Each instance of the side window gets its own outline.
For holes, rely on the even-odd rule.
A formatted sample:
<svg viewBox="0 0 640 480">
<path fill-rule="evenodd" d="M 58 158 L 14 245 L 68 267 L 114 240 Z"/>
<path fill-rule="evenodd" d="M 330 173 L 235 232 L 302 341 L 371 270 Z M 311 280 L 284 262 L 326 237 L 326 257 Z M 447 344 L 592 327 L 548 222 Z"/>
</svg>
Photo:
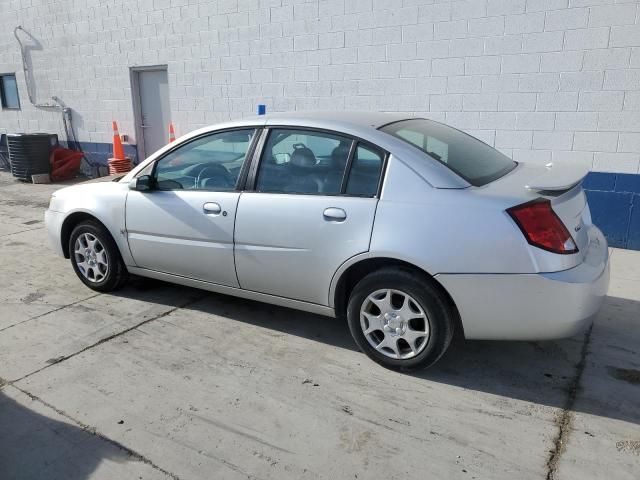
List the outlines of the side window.
<svg viewBox="0 0 640 480">
<path fill-rule="evenodd" d="M 351 167 L 347 186 L 346 193 L 350 195 L 371 197 L 375 196 L 377 192 L 384 159 L 384 154 L 376 149 L 359 144 L 356 149 Z"/>
<path fill-rule="evenodd" d="M 234 190 L 248 150 L 256 129 L 243 129 L 215 133 L 197 139 L 177 148 L 156 162 L 155 173 L 156 187 L 161 190 L 204 190 L 225 191 Z"/>
<path fill-rule="evenodd" d="M 256 190 L 263 192 L 286 193 L 322 194 L 328 195 L 340 193 L 342 180 L 349 155 L 352 140 L 342 136 L 321 132 L 293 129 L 274 129 L 270 133 L 262 155 L 257 176 Z"/>
</svg>

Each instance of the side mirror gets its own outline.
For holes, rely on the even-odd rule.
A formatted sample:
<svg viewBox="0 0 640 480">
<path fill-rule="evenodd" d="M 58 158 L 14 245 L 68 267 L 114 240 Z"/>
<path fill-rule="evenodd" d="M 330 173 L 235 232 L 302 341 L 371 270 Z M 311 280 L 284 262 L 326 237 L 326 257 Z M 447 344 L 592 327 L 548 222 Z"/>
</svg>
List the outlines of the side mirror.
<svg viewBox="0 0 640 480">
<path fill-rule="evenodd" d="M 151 190 L 151 175 L 143 175 L 132 179 L 129 183 L 129 189 L 137 191 L 147 191 Z"/>
</svg>

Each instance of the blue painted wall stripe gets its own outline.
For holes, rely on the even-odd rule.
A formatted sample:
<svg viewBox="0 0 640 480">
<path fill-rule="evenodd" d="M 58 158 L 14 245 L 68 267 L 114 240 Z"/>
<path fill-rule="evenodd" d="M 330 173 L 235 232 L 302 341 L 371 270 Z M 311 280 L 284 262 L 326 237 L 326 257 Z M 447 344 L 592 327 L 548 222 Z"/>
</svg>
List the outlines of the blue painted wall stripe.
<svg viewBox="0 0 640 480">
<path fill-rule="evenodd" d="M 634 196 L 633 201 L 631 209 L 631 216 L 629 226 L 628 235 L 628 239 L 627 243 L 626 248 L 636 250 L 640 250 L 640 194 Z"/>
<path fill-rule="evenodd" d="M 586 178 L 583 184 L 589 203 L 594 224 L 601 228 L 611 246 L 616 247 L 640 250 L 640 175 L 602 172 L 591 172 Z"/>
</svg>

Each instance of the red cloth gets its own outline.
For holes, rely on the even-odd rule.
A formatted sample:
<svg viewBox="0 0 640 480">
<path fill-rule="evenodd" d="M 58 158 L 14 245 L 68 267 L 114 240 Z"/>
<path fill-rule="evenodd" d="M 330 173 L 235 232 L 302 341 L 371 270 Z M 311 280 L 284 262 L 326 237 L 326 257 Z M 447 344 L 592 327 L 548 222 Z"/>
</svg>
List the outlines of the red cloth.
<svg viewBox="0 0 640 480">
<path fill-rule="evenodd" d="M 51 170 L 51 179 L 54 181 L 61 181 L 77 177 L 82 159 L 84 154 L 80 152 L 60 147 L 56 147 L 51 152 L 50 158 Z"/>
</svg>

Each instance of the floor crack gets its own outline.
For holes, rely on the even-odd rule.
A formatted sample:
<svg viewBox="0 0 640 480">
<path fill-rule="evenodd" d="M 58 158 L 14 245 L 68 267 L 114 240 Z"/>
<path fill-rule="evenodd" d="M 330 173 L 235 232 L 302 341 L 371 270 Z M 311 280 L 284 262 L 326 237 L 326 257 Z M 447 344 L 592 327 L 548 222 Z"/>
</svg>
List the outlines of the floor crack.
<svg viewBox="0 0 640 480">
<path fill-rule="evenodd" d="M 127 447 L 121 443 L 108 437 L 97 431 L 97 429 L 76 419 L 37 396 L 15 385 L 11 386 L 29 397 L 31 400 L 36 401 L 49 408 L 65 418 L 72 422 L 86 432 L 99 438 L 104 441 L 125 452 L 131 457 L 148 465 L 174 480 L 180 480 L 180 478 L 175 474 L 166 470 L 155 463 L 150 459 L 139 453 Z"/>
<path fill-rule="evenodd" d="M 76 301 L 53 309 L 49 311 L 39 314 L 16 323 L 12 324 L 0 329 L 0 333 L 11 328 L 48 315 L 59 311 L 69 307 L 91 299 L 101 295 L 101 293 L 97 293 L 90 296 Z"/>
<path fill-rule="evenodd" d="M 38 230 L 40 230 L 44 228 L 43 226 L 35 228 L 22 230 L 20 231 L 0 235 L 0 238 L 2 238 L 10 236 L 28 232 Z"/>
<path fill-rule="evenodd" d="M 149 465 L 174 480 L 180 480 L 177 475 L 164 469 L 145 456 L 108 437 L 97 431 L 97 429 L 76 419 L 37 396 L 14 384 L 59 363 L 63 362 L 99 345 L 107 342 L 153 321 L 164 317 L 178 310 L 189 306 L 203 299 L 207 295 L 200 295 L 166 311 L 160 314 L 145 320 L 131 327 L 103 338 L 92 344 L 74 353 L 61 357 L 54 362 L 15 380 L 9 381 L 0 378 L 0 388 L 10 385 L 29 397 L 33 400 L 39 402 L 80 427 L 85 431 L 122 450 L 135 459 Z"/>
<path fill-rule="evenodd" d="M 65 361 L 111 340 L 127 333 L 153 321 L 164 317 L 182 308 L 184 308 L 203 299 L 207 295 L 201 295 L 196 298 L 190 300 L 172 308 L 160 314 L 145 320 L 123 330 L 102 338 L 96 342 L 68 355 L 64 355 L 57 358 L 49 364 L 7 383 L 12 385 L 55 365 Z"/>
<path fill-rule="evenodd" d="M 568 393 L 563 409 L 558 415 L 555 422 L 558 427 L 558 433 L 554 441 L 554 446 L 546 463 L 547 471 L 546 480 L 557 480 L 557 470 L 559 462 L 566 448 L 566 443 L 571 432 L 574 415 L 573 409 L 580 386 L 581 380 L 586 363 L 593 326 L 593 323 L 585 333 L 579 360 L 575 367 L 575 374 L 569 386 Z"/>
</svg>

